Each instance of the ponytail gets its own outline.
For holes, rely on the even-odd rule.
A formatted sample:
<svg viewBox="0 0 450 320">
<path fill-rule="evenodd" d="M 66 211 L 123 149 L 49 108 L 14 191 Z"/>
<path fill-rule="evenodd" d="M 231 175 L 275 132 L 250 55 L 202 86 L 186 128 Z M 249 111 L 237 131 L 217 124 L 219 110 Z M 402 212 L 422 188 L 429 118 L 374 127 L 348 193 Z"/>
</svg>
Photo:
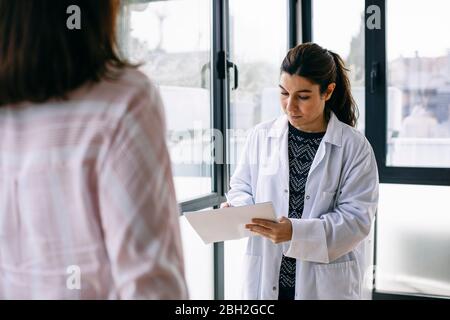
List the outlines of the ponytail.
<svg viewBox="0 0 450 320">
<path fill-rule="evenodd" d="M 332 95 L 325 105 L 325 115 L 328 122 L 330 115 L 330 110 L 332 110 L 338 118 L 341 121 L 353 127 L 356 127 L 358 110 L 351 92 L 351 88 L 350 81 L 347 75 L 348 70 L 345 66 L 344 62 L 338 54 L 328 50 L 334 61 L 336 72 L 335 82 L 336 86 Z"/>
</svg>

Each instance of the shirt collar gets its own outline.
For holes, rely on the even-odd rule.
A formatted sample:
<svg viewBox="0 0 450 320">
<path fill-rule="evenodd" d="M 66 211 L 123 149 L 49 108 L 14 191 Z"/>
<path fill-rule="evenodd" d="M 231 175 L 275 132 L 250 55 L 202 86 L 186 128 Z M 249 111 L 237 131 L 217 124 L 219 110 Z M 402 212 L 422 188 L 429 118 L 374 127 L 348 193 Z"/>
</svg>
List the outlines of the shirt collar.
<svg viewBox="0 0 450 320">
<path fill-rule="evenodd" d="M 323 141 L 333 144 L 337 146 L 342 146 L 342 134 L 344 125 L 331 110 L 330 112 L 330 119 L 328 123 L 326 132 L 323 138 Z M 288 120 L 286 115 L 283 115 L 277 118 L 269 130 L 268 135 L 269 137 L 273 137 L 278 138 L 285 134 L 288 129 Z"/>
</svg>

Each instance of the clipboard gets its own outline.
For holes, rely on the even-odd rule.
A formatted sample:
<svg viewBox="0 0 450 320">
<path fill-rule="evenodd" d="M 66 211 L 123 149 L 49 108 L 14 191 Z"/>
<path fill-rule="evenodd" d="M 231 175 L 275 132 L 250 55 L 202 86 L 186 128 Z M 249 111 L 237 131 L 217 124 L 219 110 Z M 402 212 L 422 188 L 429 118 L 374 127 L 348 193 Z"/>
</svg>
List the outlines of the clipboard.
<svg viewBox="0 0 450 320">
<path fill-rule="evenodd" d="M 271 201 L 252 205 L 234 207 L 230 207 L 212 210 L 189 212 L 185 212 L 184 215 L 189 223 L 200 237 L 205 244 L 239 239 L 255 235 L 251 231 L 245 228 L 245 225 L 251 223 L 252 218 L 257 218 L 270 220 L 276 222 L 277 218 Z"/>
</svg>

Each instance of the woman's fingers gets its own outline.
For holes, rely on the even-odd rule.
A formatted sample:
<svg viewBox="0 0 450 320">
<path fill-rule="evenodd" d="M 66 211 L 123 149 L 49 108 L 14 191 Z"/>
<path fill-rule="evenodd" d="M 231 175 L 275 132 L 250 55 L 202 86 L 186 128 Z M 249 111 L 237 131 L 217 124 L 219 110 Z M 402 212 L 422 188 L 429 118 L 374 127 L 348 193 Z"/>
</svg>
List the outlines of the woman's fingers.
<svg viewBox="0 0 450 320">
<path fill-rule="evenodd" d="M 261 219 L 252 219 L 252 221 L 254 224 L 262 226 L 269 229 L 274 229 L 276 227 L 277 223 L 275 223 L 269 220 Z"/>
<path fill-rule="evenodd" d="M 264 229 L 268 231 L 273 230 L 269 228 L 267 228 L 259 224 L 249 223 L 251 224 L 246 224 L 245 227 L 248 228 L 256 228 L 256 227 Z"/>
<path fill-rule="evenodd" d="M 246 225 L 246 226 L 250 231 L 255 232 L 261 235 L 270 239 L 271 239 L 273 235 L 270 229 L 257 225 L 252 224 L 250 225 Z"/>
<path fill-rule="evenodd" d="M 291 240 L 292 238 L 292 230 L 291 221 L 286 217 L 281 217 L 278 222 L 273 222 L 269 220 L 261 219 L 252 219 L 252 224 L 246 224 L 246 228 L 256 233 L 269 239 L 274 243 L 278 243 Z"/>
<path fill-rule="evenodd" d="M 227 202 L 223 202 L 222 204 L 221 202 L 220 208 L 222 208 L 231 207 L 229 203 Z"/>
</svg>

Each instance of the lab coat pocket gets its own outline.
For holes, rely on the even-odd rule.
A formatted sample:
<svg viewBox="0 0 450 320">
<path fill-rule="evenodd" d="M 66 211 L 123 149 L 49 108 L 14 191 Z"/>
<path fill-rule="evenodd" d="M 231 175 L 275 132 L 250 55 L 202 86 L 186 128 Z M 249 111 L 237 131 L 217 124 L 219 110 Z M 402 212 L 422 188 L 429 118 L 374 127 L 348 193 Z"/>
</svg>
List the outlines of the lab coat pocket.
<svg viewBox="0 0 450 320">
<path fill-rule="evenodd" d="M 332 300 L 360 299 L 360 287 L 358 267 L 356 260 L 352 260 L 344 262 L 327 264 L 319 264 L 314 267 L 316 279 L 317 299 Z"/>
<path fill-rule="evenodd" d="M 260 284 L 261 262 L 261 256 L 245 255 L 244 258 L 244 275 L 242 291 L 242 298 L 246 300 L 253 300 L 258 299 L 258 296 Z"/>
</svg>

